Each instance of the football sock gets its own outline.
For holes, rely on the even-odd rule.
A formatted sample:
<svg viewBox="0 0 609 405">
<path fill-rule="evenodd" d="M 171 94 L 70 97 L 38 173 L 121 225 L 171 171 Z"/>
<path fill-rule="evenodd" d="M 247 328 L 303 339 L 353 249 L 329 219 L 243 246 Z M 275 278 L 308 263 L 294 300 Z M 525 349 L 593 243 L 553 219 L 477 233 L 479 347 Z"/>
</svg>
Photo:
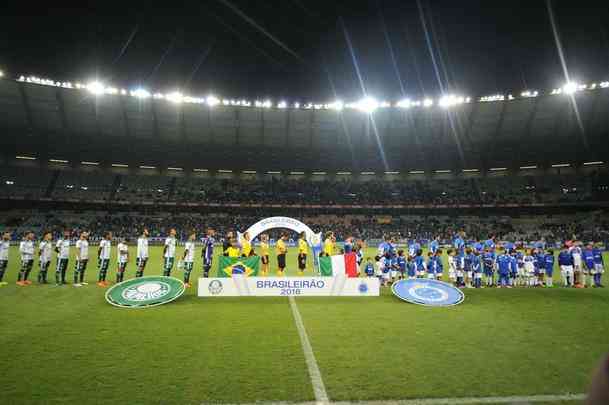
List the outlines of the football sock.
<svg viewBox="0 0 609 405">
<path fill-rule="evenodd" d="M 2 282 L 5 272 L 5 269 L 0 269 L 0 282 Z"/>
<path fill-rule="evenodd" d="M 189 283 L 189 281 L 191 270 L 185 270 L 184 277 L 184 281 L 185 283 Z"/>
<path fill-rule="evenodd" d="M 144 273 L 143 269 L 139 268 L 138 268 L 136 272 L 136 278 L 142 277 L 143 275 L 143 271 Z"/>
</svg>

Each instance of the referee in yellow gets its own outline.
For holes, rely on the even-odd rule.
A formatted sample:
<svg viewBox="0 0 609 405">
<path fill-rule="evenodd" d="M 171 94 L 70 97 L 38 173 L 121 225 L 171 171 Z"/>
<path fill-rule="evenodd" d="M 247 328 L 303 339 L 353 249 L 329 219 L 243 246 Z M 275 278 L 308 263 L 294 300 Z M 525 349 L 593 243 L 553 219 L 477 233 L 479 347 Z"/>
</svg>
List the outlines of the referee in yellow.
<svg viewBox="0 0 609 405">
<path fill-rule="evenodd" d="M 276 250 L 278 267 L 277 276 L 283 276 L 286 265 L 286 254 L 287 252 L 286 241 L 288 237 L 287 233 L 282 233 L 280 239 L 276 243 L 276 247 L 275 245 Z"/>
<path fill-rule="evenodd" d="M 308 250 L 308 245 L 306 241 L 306 232 L 301 232 L 299 236 L 298 245 L 298 275 L 303 277 L 306 266 L 306 262 Z"/>
<path fill-rule="evenodd" d="M 241 253 L 242 257 L 246 257 L 253 256 L 254 254 L 251 243 L 249 234 L 250 233 L 246 232 L 242 235 L 241 248 Z"/>
<path fill-rule="evenodd" d="M 326 233 L 326 239 L 325 237 L 323 248 L 323 252 L 324 256 L 332 256 L 334 253 L 334 234 L 331 230 Z"/>
</svg>

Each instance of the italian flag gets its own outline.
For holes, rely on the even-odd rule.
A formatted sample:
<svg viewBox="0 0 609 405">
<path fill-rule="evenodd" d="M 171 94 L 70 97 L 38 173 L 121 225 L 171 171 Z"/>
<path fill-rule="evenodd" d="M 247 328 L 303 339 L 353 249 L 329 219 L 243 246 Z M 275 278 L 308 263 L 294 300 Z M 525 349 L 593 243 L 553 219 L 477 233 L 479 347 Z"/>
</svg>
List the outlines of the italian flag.
<svg viewBox="0 0 609 405">
<path fill-rule="evenodd" d="M 346 275 L 349 277 L 358 277 L 357 270 L 356 253 L 347 253 L 349 254 L 319 257 L 320 270 L 321 276 L 329 276 Z"/>
</svg>

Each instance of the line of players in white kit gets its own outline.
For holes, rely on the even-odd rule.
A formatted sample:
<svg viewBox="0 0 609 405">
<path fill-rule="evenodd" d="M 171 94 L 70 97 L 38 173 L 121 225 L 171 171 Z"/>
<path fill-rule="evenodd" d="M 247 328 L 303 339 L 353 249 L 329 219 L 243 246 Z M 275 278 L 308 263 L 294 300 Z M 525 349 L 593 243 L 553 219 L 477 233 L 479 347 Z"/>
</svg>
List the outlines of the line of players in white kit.
<svg viewBox="0 0 609 405">
<path fill-rule="evenodd" d="M 583 248 L 581 243 L 565 244 L 556 257 L 553 250 L 540 247 L 526 249 L 517 247 L 512 243 L 508 243 L 504 246 L 496 245 L 492 239 L 485 242 L 476 242 L 467 247 L 463 241 L 457 241 L 453 248 L 447 249 L 448 278 L 456 287 L 479 288 L 489 287 L 510 288 L 515 286 L 530 287 L 553 287 L 553 277 L 556 264 L 560 270 L 563 286 L 580 288 L 589 287 L 602 287 L 601 278 L 604 271 L 604 263 L 601 248 L 590 243 Z M 384 286 L 399 279 L 409 279 L 424 278 L 442 280 L 444 271 L 442 255 L 437 238 L 430 243 L 426 258 L 420 245 L 416 242 L 409 244 L 407 252 L 397 249 L 395 242 L 387 238 L 379 247 L 375 265 L 371 258 L 367 258 L 363 271 L 368 277 L 378 276 Z"/>
<path fill-rule="evenodd" d="M 54 243 L 50 232 L 45 232 L 38 246 L 39 269 L 38 276 L 38 282 L 42 284 L 48 284 L 47 274 L 51 264 L 53 250 L 56 254 L 55 284 L 59 286 L 67 284 L 66 275 L 70 258 L 70 231 L 66 230 L 63 235 Z M 34 266 L 34 259 L 36 255 L 35 236 L 33 232 L 28 232 L 20 243 L 19 250 L 21 261 L 21 265 L 16 284 L 22 286 L 30 285 L 29 275 Z M 89 233 L 81 232 L 75 244 L 76 251 L 74 256 L 75 262 L 73 277 L 73 285 L 77 288 L 87 284 L 85 276 L 89 260 Z M 98 286 L 105 287 L 109 285 L 107 277 L 110 266 L 113 236 L 111 232 L 106 232 L 99 243 L 97 253 L 98 263 Z M 186 287 L 190 287 L 189 281 L 194 262 L 196 233 L 192 232 L 186 243 L 182 258 L 178 263 L 178 267 L 184 269 L 184 280 Z M 176 253 L 176 229 L 171 229 L 164 243 L 163 258 L 163 276 L 170 276 L 174 265 Z M 136 277 L 142 277 L 148 260 L 148 230 L 144 229 L 137 241 L 136 264 Z M 128 264 L 130 260 L 128 247 L 126 239 L 119 239 L 117 250 L 116 283 L 122 282 Z M 3 278 L 8 267 L 11 235 L 5 231 L 0 241 L 0 286 L 7 285 Z M 203 264 L 205 277 L 207 276 L 211 267 L 214 239 L 214 230 L 208 229 L 206 236 L 202 239 L 203 245 Z"/>
</svg>

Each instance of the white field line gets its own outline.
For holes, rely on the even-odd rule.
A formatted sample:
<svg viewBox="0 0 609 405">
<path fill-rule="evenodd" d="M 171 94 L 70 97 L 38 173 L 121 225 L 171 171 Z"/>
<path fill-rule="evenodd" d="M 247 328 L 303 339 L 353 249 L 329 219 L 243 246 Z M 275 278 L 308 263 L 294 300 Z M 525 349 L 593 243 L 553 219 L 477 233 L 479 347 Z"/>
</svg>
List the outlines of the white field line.
<svg viewBox="0 0 609 405">
<path fill-rule="evenodd" d="M 293 296 L 289 296 L 289 302 L 297 329 L 299 334 L 302 347 L 316 401 L 317 404 L 325 404 L 329 403 L 328 397 L 322 377 L 305 328 L 295 300 Z"/>
</svg>

